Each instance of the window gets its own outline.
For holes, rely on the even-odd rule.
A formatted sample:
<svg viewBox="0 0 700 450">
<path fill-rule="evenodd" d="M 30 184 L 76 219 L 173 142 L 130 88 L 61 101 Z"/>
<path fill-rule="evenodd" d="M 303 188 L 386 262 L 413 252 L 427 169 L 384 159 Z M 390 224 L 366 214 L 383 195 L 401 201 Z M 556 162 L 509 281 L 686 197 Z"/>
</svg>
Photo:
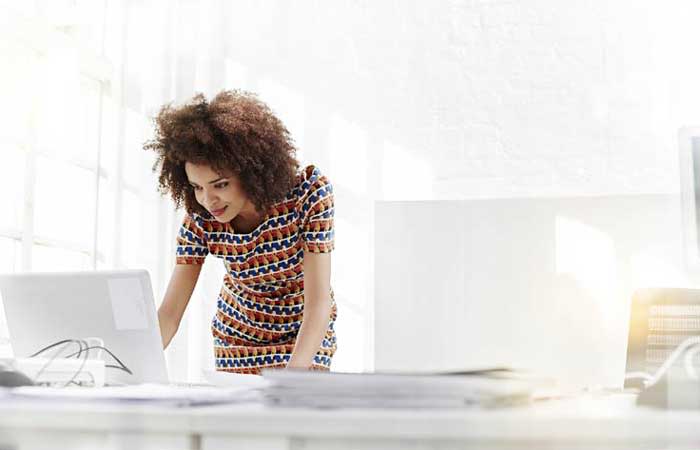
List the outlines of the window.
<svg viewBox="0 0 700 450">
<path fill-rule="evenodd" d="M 170 250 L 162 245 L 168 239 L 174 240 L 172 229 L 164 224 L 168 217 L 165 200 L 158 197 L 150 169 L 153 162 L 141 148 L 149 133 L 147 116 L 141 104 L 125 104 L 123 92 L 127 83 L 121 70 L 124 58 L 123 19 L 129 2 L 85 1 L 45 1 L 36 6 L 22 2 L 0 5 L 0 12 L 11 26 L 0 28 L 0 57 L 6 62 L 0 75 L 0 113 L 3 162 L 0 169 L 0 272 L 147 268 L 155 280 L 156 298 L 160 298 L 162 263 L 169 261 L 161 255 Z M 5 322 L 0 308 L 0 357 L 4 352 Z"/>
</svg>

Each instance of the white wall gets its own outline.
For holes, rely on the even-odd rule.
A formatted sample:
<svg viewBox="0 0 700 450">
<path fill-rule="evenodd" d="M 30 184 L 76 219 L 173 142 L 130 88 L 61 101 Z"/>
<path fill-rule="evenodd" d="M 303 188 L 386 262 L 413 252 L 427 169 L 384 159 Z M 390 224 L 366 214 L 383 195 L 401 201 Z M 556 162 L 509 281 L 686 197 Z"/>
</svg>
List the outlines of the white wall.
<svg viewBox="0 0 700 450">
<path fill-rule="evenodd" d="M 215 30 L 206 36 L 228 57 L 224 62 L 211 53 L 210 86 L 244 87 L 260 93 L 287 122 L 307 161 L 314 161 L 330 175 L 337 188 L 337 249 L 334 282 L 340 298 L 338 369 L 372 368 L 374 269 L 373 201 L 379 199 L 448 199 L 529 196 L 600 195 L 679 192 L 675 135 L 679 126 L 694 123 L 698 114 L 700 68 L 691 56 L 699 32 L 693 21 L 699 8 L 692 0 L 663 3 L 648 1 L 576 1 L 532 0 L 524 2 L 484 1 L 381 1 L 236 2 L 226 5 L 221 15 L 216 2 L 209 3 Z M 344 340 L 344 328 L 353 330 Z"/>
<path fill-rule="evenodd" d="M 327 167 L 339 158 L 370 172 L 360 190 L 376 195 L 383 176 L 392 175 L 408 183 L 418 171 L 395 171 L 381 165 L 383 155 L 394 150 L 423 164 L 434 182 L 433 192 L 400 192 L 387 185 L 384 196 L 399 197 L 534 195 L 676 191 L 677 187 L 673 137 L 679 124 L 695 121 L 699 91 L 695 82 L 700 69 L 691 56 L 697 32 L 692 19 L 695 2 L 607 1 L 531 1 L 523 2 L 484 1 L 274 2 L 239 2 L 229 5 L 216 40 L 224 39 L 226 52 L 245 75 L 248 86 L 263 93 L 270 83 L 283 88 L 298 105 L 294 129 L 305 154 Z M 354 158 L 338 154 L 350 151 L 332 143 L 331 131 L 339 119 L 354 125 L 352 133 L 360 144 L 353 147 Z M 387 166 L 400 165 L 390 159 Z"/>
</svg>

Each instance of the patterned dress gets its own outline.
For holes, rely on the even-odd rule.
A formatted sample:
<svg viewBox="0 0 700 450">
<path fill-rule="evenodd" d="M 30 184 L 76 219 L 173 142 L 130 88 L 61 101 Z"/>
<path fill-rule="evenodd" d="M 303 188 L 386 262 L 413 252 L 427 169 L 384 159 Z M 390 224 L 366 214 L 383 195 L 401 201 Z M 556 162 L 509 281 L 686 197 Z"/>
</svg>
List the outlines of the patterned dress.
<svg viewBox="0 0 700 450">
<path fill-rule="evenodd" d="M 283 200 L 270 207 L 262 223 L 250 233 L 236 233 L 230 223 L 219 223 L 211 215 L 187 214 L 179 231 L 176 259 L 177 264 L 202 264 L 208 253 L 222 259 L 226 269 L 211 328 L 214 340 L 215 367 L 221 371 L 258 374 L 262 368 L 285 367 L 291 356 L 302 321 L 304 305 L 304 283 L 303 262 L 304 252 L 321 253 L 332 252 L 334 245 L 334 205 L 332 184 L 313 166 L 308 166 L 299 173 L 294 187 Z M 331 289 L 329 296 L 332 306 L 332 312 L 322 344 L 314 358 L 312 369 L 329 370 L 336 345 L 334 326 L 337 310 Z"/>
</svg>

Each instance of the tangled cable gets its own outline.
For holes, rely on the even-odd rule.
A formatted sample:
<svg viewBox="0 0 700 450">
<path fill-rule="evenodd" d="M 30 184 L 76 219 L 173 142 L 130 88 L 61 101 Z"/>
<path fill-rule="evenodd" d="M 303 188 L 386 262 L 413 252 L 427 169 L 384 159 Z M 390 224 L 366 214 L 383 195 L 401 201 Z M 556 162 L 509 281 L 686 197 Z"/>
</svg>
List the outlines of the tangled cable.
<svg viewBox="0 0 700 450">
<path fill-rule="evenodd" d="M 74 383 L 76 379 L 82 372 L 89 358 L 90 350 L 99 350 L 98 357 L 101 355 L 101 351 L 104 351 L 110 355 L 118 365 L 109 364 L 105 364 L 105 368 L 112 368 L 121 370 L 133 376 L 133 373 L 120 359 L 104 346 L 103 339 L 91 337 L 83 339 L 67 339 L 56 342 L 41 349 L 30 356 L 30 358 L 36 357 L 56 347 L 60 347 L 41 368 L 34 377 L 34 383 L 38 382 L 39 378 L 52 363 L 69 347 L 74 343 L 79 347 L 77 351 L 62 358 L 79 358 L 83 355 L 81 363 L 79 367 L 67 382 L 62 386 L 65 387 Z M 90 345 L 87 341 L 96 341 L 98 345 Z"/>
<path fill-rule="evenodd" d="M 680 356 L 684 353 L 684 364 L 685 370 L 689 378 L 695 380 L 699 379 L 698 374 L 693 364 L 693 360 L 700 351 L 700 336 L 695 336 L 686 339 L 677 346 L 669 355 L 663 363 L 652 375 L 645 372 L 630 372 L 625 375 L 625 379 L 642 379 L 645 388 L 649 388 L 655 385 L 661 379 Z"/>
</svg>

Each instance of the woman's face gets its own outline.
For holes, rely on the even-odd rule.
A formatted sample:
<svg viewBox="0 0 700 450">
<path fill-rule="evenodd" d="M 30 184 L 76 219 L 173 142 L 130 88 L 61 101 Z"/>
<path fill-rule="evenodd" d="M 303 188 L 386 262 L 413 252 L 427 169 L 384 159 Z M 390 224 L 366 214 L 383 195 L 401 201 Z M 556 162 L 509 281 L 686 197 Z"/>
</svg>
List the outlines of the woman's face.
<svg viewBox="0 0 700 450">
<path fill-rule="evenodd" d="M 243 211 L 255 210 L 253 206 L 248 200 L 243 191 L 237 178 L 229 173 L 219 174 L 206 165 L 197 165 L 187 162 L 185 166 L 185 172 L 194 191 L 197 202 L 214 216 L 217 221 L 224 223 L 230 222 Z"/>
</svg>

